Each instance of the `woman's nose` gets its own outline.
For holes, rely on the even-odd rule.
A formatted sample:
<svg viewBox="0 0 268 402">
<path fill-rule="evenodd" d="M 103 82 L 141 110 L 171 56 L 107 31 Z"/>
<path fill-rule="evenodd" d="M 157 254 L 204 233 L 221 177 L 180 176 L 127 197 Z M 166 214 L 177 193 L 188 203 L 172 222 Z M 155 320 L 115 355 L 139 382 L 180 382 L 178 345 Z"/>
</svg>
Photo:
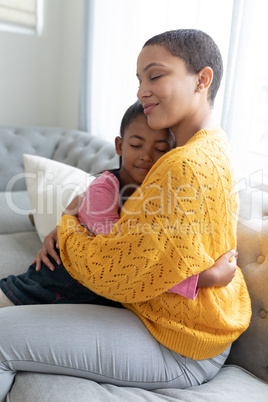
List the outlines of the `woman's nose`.
<svg viewBox="0 0 268 402">
<path fill-rule="evenodd" d="M 141 85 L 138 89 L 137 93 L 137 97 L 140 101 L 141 103 L 142 101 L 142 97 L 141 93 L 142 95 L 141 89 Z"/>
<path fill-rule="evenodd" d="M 151 92 L 147 87 L 146 89 L 145 85 L 140 84 L 139 88 L 137 92 L 137 95 L 138 99 L 142 102 L 143 99 L 147 97 L 151 96 Z"/>
</svg>

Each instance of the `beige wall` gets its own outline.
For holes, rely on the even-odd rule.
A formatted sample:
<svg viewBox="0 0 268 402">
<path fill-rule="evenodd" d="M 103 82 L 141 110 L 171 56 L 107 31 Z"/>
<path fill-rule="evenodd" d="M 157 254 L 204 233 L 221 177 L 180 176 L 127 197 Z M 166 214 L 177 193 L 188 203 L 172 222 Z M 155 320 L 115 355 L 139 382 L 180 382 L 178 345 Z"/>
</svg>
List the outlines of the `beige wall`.
<svg viewBox="0 0 268 402">
<path fill-rule="evenodd" d="M 23 125 L 56 126 L 68 128 L 78 128 L 78 114 L 81 64 L 83 9 L 83 0 L 44 0 L 44 27 L 41 36 L 36 36 L 0 31 L 0 125 Z"/>
</svg>

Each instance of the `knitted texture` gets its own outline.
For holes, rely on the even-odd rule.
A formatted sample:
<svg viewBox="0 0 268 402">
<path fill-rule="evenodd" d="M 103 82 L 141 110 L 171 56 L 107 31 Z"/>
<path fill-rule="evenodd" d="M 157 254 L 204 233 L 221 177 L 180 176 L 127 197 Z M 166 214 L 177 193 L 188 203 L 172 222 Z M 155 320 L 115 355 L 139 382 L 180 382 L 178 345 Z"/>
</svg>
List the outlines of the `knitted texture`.
<svg viewBox="0 0 268 402">
<path fill-rule="evenodd" d="M 250 300 L 241 270 L 237 268 L 235 279 L 226 287 L 201 288 L 196 300 L 189 300 L 177 294 L 168 293 L 167 290 L 187 277 L 199 273 L 213 265 L 216 259 L 228 250 L 236 247 L 236 235 L 238 203 L 230 157 L 230 146 L 225 134 L 219 129 L 199 131 L 185 146 L 174 149 L 160 158 L 147 175 L 143 183 L 123 206 L 120 219 L 109 235 L 91 236 L 88 231 L 81 226 L 76 218 L 66 215 L 60 219 L 58 233 L 62 262 L 71 275 L 85 286 L 104 297 L 121 302 L 127 308 L 137 314 L 154 337 L 162 344 L 178 353 L 194 359 L 207 359 L 222 352 L 248 327 L 251 314 Z"/>
</svg>

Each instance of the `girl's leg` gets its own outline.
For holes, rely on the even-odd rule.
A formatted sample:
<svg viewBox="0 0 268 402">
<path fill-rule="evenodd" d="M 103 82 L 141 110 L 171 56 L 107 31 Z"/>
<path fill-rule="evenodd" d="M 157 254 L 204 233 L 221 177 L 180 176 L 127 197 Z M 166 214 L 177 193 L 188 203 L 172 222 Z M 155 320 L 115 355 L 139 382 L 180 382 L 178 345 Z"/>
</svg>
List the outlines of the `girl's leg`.
<svg viewBox="0 0 268 402">
<path fill-rule="evenodd" d="M 7 307 L 14 306 L 14 305 L 7 297 L 0 288 L 0 308 L 5 307 Z"/>
<path fill-rule="evenodd" d="M 146 389 L 152 389 L 168 387 L 183 388 L 204 382 L 215 376 L 227 357 L 227 353 L 218 356 L 214 359 L 195 361 L 186 358 L 169 350 L 157 342 L 150 334 L 138 317 L 129 310 L 104 306 L 88 305 L 61 305 L 18 306 L 11 308 L 0 309 L 0 402 L 5 397 L 13 382 L 17 370 L 70 375 L 121 386 L 140 387 Z"/>
<path fill-rule="evenodd" d="M 0 296 L 0 307 L 5 307 L 8 300 L 14 305 L 59 304 L 88 304 L 105 305 L 115 307 L 122 307 L 122 304 L 107 299 L 96 294 L 71 277 L 71 276 L 62 264 L 57 265 L 50 255 L 48 257 L 56 268 L 53 272 L 43 263 L 39 272 L 36 272 L 36 265 L 32 264 L 25 273 L 16 276 L 11 274 L 6 278 L 0 279 L 0 292 L 6 296 L 2 306 L 1 293 Z"/>
</svg>

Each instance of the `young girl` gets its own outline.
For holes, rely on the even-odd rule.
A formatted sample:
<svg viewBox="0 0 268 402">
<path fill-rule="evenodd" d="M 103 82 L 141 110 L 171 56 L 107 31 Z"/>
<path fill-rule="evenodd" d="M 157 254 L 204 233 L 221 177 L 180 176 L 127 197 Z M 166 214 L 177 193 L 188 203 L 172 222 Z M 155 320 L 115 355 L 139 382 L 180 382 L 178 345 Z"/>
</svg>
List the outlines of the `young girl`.
<svg viewBox="0 0 268 402">
<path fill-rule="evenodd" d="M 59 222 L 58 231 L 61 259 L 69 273 L 85 286 L 102 296 L 123 304 L 126 309 L 116 309 L 105 306 L 86 305 L 82 306 L 22 306 L 18 309 L 0 309 L 0 400 L 5 397 L 12 385 L 17 370 L 50 372 L 83 377 L 96 381 L 122 386 L 150 389 L 163 388 L 184 388 L 197 385 L 210 380 L 216 375 L 227 358 L 231 344 L 249 325 L 251 314 L 250 300 L 241 270 L 237 268 L 233 280 L 225 287 L 200 288 L 195 301 L 166 291 L 188 277 L 206 271 L 225 251 L 236 248 L 236 230 L 237 196 L 233 193 L 234 181 L 229 144 L 225 134 L 212 120 L 212 106 L 222 77 L 222 62 L 220 53 L 214 41 L 203 32 L 195 30 L 175 30 L 158 35 L 145 43 L 138 58 L 137 73 L 140 84 L 138 95 L 151 128 L 158 131 L 170 126 L 178 146 L 161 157 L 149 171 L 140 187 L 142 197 L 137 197 L 137 191 L 125 202 L 118 224 L 114 225 L 109 235 L 90 236 L 75 216 L 64 215 Z M 19 320 L 20 331 L 14 330 Z M 42 336 L 45 328 L 46 336 Z"/>
<path fill-rule="evenodd" d="M 76 197 L 65 210 L 63 214 L 71 214 L 78 217 L 80 223 L 86 227 L 95 235 L 110 233 L 112 227 L 119 219 L 119 213 L 123 204 L 142 182 L 153 165 L 160 157 L 174 147 L 174 135 L 167 129 L 153 130 L 149 127 L 141 103 L 137 101 L 127 109 L 123 117 L 120 129 L 120 137 L 116 137 L 115 142 L 116 153 L 121 157 L 120 168 L 102 174 L 92 182 L 85 193 Z M 26 273 L 17 276 L 11 275 L 4 279 L 0 280 L 0 307 L 15 305 L 74 303 L 85 303 L 104 304 L 121 307 L 121 305 L 108 300 L 95 294 L 71 277 L 59 260 L 55 271 L 55 263 L 48 259 L 48 264 L 44 263 L 41 271 L 41 265 L 32 264 Z M 198 292 L 198 287 L 213 286 L 225 286 L 232 280 L 235 270 L 235 259 L 229 263 L 230 252 L 218 260 L 212 268 L 200 274 L 191 276 L 168 290 L 169 291 L 195 300 Z M 43 243 L 46 244 L 52 240 L 53 245 L 57 237 L 56 228 Z M 61 257 L 52 248 L 57 260 Z"/>
</svg>

